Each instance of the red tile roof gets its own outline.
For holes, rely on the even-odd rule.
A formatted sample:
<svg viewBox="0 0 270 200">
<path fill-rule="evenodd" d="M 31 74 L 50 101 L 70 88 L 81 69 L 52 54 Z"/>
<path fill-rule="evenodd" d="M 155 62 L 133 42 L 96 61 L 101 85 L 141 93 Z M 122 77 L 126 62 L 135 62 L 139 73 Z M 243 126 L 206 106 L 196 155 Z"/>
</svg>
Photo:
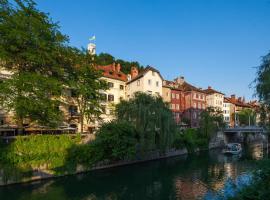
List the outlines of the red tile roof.
<svg viewBox="0 0 270 200">
<path fill-rule="evenodd" d="M 225 97 L 224 100 L 225 100 L 229 103 L 233 104 L 240 107 L 251 108 L 252 106 L 242 100 L 238 99 L 240 98 L 235 98 Z"/>
<path fill-rule="evenodd" d="M 110 65 L 102 66 L 98 66 L 97 68 L 102 71 L 104 77 L 105 77 L 118 80 L 127 82 L 127 75 L 122 72 L 121 70 L 121 66 L 118 64 L 119 65 L 111 64 Z"/>
</svg>

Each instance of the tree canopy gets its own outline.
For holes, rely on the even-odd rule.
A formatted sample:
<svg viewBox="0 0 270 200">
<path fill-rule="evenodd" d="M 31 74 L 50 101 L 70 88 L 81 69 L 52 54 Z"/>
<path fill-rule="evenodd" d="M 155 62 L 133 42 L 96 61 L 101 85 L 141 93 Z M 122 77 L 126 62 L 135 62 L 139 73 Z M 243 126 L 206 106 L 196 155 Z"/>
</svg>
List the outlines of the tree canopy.
<svg viewBox="0 0 270 200">
<path fill-rule="evenodd" d="M 176 131 L 176 127 L 171 110 L 170 110 L 168 104 L 164 103 L 161 97 L 156 97 L 139 92 L 135 93 L 134 97 L 128 101 L 123 101 L 116 106 L 117 119 L 121 121 L 126 121 L 133 124 L 138 134 L 141 147 L 145 151 L 153 149 L 158 149 L 165 150 L 171 147 L 174 140 L 175 135 Z"/>
<path fill-rule="evenodd" d="M 223 117 L 222 111 L 219 110 L 212 107 L 209 107 L 201 113 L 200 118 L 200 126 L 199 130 L 201 134 L 203 134 L 206 138 L 210 139 L 212 135 L 216 133 L 216 131 L 225 126 L 225 123 Z"/>
<path fill-rule="evenodd" d="M 121 59 L 117 59 L 111 55 L 107 53 L 101 53 L 98 55 L 96 55 L 95 60 L 96 64 L 99 65 L 108 65 L 114 63 L 118 63 L 122 66 L 121 71 L 126 74 L 129 74 L 131 70 L 131 67 L 137 67 L 139 71 L 143 69 L 144 68 L 139 62 L 135 61 L 126 61 Z"/>
<path fill-rule="evenodd" d="M 257 72 L 257 78 L 255 79 L 256 87 L 256 91 L 258 96 L 260 100 L 269 105 L 270 105 L 270 53 L 268 53 L 268 54 L 262 57 L 262 61 L 260 66 L 258 67 Z"/>
</svg>

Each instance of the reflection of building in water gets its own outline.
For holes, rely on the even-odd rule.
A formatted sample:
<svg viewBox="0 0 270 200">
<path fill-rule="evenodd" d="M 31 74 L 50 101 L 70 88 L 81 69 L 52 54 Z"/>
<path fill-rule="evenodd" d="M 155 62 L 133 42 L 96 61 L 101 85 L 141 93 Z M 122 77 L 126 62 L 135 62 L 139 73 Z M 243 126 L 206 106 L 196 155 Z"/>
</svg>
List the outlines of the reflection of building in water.
<svg viewBox="0 0 270 200">
<path fill-rule="evenodd" d="M 214 191 L 218 191 L 222 189 L 224 186 L 226 179 L 225 181 L 224 172 L 224 166 L 222 165 L 216 165 L 209 167 L 208 172 L 208 174 L 211 180 L 210 181 L 210 186 Z"/>
<path fill-rule="evenodd" d="M 256 160 L 261 160 L 263 157 L 263 144 L 257 144 L 252 147 L 251 148 L 252 154 L 252 158 Z"/>
<path fill-rule="evenodd" d="M 176 198 L 176 199 L 180 199 L 191 200 L 201 198 L 205 195 L 208 190 L 206 184 L 197 179 L 198 180 L 182 180 L 179 178 L 177 178 L 175 182 Z"/>
</svg>

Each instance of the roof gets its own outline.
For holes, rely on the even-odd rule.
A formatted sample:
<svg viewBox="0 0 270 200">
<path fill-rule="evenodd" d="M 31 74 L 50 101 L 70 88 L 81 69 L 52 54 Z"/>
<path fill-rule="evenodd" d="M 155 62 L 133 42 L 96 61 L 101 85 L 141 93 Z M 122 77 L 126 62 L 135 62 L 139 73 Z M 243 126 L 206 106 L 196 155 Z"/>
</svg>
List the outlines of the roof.
<svg viewBox="0 0 270 200">
<path fill-rule="evenodd" d="M 205 93 L 203 90 L 196 87 L 186 82 L 185 81 L 182 85 L 183 90 L 186 91 L 195 91 L 203 93 Z"/>
<path fill-rule="evenodd" d="M 127 75 L 122 72 L 121 69 L 121 67 L 118 63 L 118 66 L 117 66 L 114 64 L 109 64 L 111 65 L 102 66 L 98 66 L 97 69 L 102 71 L 104 77 L 105 77 L 118 80 L 127 82 Z M 119 70 L 117 71 L 118 68 L 117 67 L 120 67 Z"/>
<path fill-rule="evenodd" d="M 174 90 L 189 91 L 195 91 L 205 93 L 204 91 L 190 84 L 185 81 L 181 84 L 176 82 L 177 81 L 171 81 L 165 80 L 163 84 L 164 87 L 168 87 Z"/>
<path fill-rule="evenodd" d="M 238 98 L 225 97 L 224 100 L 228 102 L 225 103 L 230 103 L 235 105 L 241 107 L 251 108 L 252 106 L 242 100 L 241 100 Z"/>
<path fill-rule="evenodd" d="M 138 75 L 129 81 L 128 81 L 127 85 L 128 84 L 137 80 L 143 77 L 148 71 L 152 71 L 158 73 L 158 74 L 163 81 L 163 78 L 159 71 L 156 69 L 150 66 L 147 66 L 146 68 L 141 71 Z"/>
<path fill-rule="evenodd" d="M 210 95 L 211 94 L 215 94 L 216 93 L 224 95 L 224 93 L 218 91 L 211 88 L 211 87 L 207 87 L 209 88 L 204 90 L 205 93 Z"/>
</svg>

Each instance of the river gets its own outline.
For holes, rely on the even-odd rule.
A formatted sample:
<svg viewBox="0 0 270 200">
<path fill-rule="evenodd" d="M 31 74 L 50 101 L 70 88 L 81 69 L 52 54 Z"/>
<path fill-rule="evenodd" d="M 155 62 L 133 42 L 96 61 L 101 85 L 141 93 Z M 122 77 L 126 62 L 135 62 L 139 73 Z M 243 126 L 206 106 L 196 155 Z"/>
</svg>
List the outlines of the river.
<svg viewBox="0 0 270 200">
<path fill-rule="evenodd" d="M 128 200 L 132 199 L 136 200 L 153 199 L 157 200 L 176 199 L 187 200 L 192 199 L 219 200 L 234 194 L 237 188 L 246 183 L 250 180 L 250 173 L 254 168 L 254 161 L 265 157 L 266 155 L 260 146 L 246 148 L 242 157 L 230 157 L 222 155 L 219 149 L 207 152 L 202 152 L 195 155 L 182 156 L 139 164 L 91 172 L 83 174 L 36 182 L 24 184 L 7 186 L 0 188 L 0 200 L 94 200 L 98 199 L 111 200 L 116 200 L 121 199 Z"/>
</svg>

